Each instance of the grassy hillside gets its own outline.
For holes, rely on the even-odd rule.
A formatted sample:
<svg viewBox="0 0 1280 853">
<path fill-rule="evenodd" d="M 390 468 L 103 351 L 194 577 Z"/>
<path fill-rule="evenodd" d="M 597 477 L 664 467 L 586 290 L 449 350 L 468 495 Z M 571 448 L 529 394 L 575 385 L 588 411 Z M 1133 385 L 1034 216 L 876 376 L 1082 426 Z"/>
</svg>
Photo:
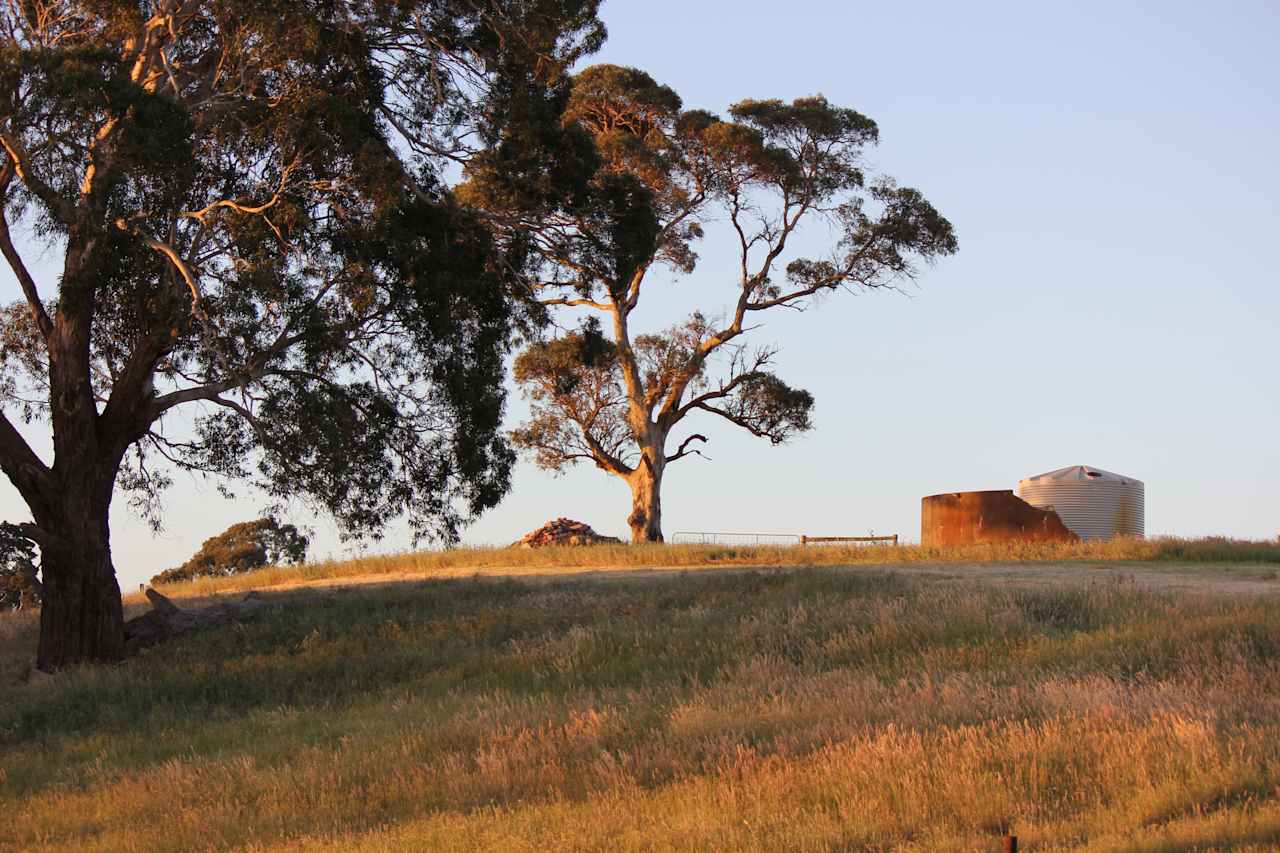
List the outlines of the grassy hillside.
<svg viewBox="0 0 1280 853">
<path fill-rule="evenodd" d="M 170 595 L 202 595 L 326 580 L 387 575 L 456 575 L 472 572 L 514 571 L 521 574 L 555 574 L 571 569 L 682 568 L 717 566 L 765 566 L 774 567 L 907 565 L 929 563 L 1119 562 L 1261 564 L 1280 564 L 1280 541 L 1243 541 L 1220 538 L 1194 539 L 1161 538 L 1082 542 L 1012 542 L 941 548 L 917 546 L 858 546 L 601 545 L 585 547 L 515 548 L 469 548 L 384 555 L 341 561 L 322 561 L 296 566 L 264 569 L 248 575 L 204 579 L 164 587 Z"/>
<path fill-rule="evenodd" d="M 462 578 L 401 585 L 269 592 L 272 609 L 250 624 L 170 643 L 120 667 L 72 672 L 26 686 L 0 686 L 0 846 L 16 849 L 141 850 L 248 847 L 259 850 L 851 849 L 998 850 L 998 834 L 1009 825 L 1029 850 L 1273 849 L 1280 840 L 1280 611 L 1274 594 L 1230 597 L 1151 592 L 1120 580 L 1075 583 L 1059 589 L 1011 588 L 967 579 L 810 569 L 576 579 Z M 0 655 L 29 637 L 30 619 L 0 620 Z"/>
</svg>

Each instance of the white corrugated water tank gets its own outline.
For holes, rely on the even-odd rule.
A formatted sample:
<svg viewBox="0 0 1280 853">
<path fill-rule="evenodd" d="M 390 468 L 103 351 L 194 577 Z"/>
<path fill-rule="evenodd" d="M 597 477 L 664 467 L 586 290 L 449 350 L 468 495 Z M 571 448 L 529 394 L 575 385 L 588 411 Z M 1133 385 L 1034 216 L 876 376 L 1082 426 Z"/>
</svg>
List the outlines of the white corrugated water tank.
<svg viewBox="0 0 1280 853">
<path fill-rule="evenodd" d="M 1145 536 L 1145 503 L 1143 482 L 1133 478 L 1082 465 L 1063 468 L 1021 480 L 1018 485 L 1019 497 L 1036 507 L 1054 509 L 1066 527 L 1083 539 L 1108 539 L 1118 536 Z"/>
</svg>

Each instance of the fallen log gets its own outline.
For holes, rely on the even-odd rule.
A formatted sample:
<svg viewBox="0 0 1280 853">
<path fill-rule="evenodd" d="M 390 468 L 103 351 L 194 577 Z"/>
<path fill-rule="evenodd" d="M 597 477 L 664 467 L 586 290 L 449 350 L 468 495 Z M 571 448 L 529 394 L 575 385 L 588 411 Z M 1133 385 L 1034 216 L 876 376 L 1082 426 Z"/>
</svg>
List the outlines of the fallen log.
<svg viewBox="0 0 1280 853">
<path fill-rule="evenodd" d="M 240 602 L 217 604 L 201 608 L 180 608 L 170 599 L 154 589 L 147 589 L 145 594 L 154 609 L 124 623 L 126 652 L 131 655 L 182 634 L 218 627 L 252 616 L 266 604 L 259 592 L 250 592 Z"/>
</svg>

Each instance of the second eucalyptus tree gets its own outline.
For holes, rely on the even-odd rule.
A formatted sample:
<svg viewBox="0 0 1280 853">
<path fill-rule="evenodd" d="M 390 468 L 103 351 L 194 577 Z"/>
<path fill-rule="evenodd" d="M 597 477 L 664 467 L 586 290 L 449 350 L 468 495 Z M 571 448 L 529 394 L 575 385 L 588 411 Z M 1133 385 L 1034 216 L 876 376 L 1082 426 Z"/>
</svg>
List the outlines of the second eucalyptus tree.
<svg viewBox="0 0 1280 853">
<path fill-rule="evenodd" d="M 661 541 L 661 483 L 667 466 L 697 452 L 707 437 L 684 428 L 695 415 L 717 418 L 776 444 L 811 426 L 812 395 L 785 382 L 769 370 L 777 350 L 746 345 L 755 317 L 772 310 L 804 307 L 820 294 L 843 289 L 892 287 L 914 277 L 917 265 L 957 251 L 952 225 L 916 190 L 866 172 L 864 154 L 879 141 L 873 120 L 818 96 L 791 101 L 745 100 L 732 105 L 726 118 L 701 110 L 684 110 L 678 94 L 637 69 L 598 64 L 576 75 L 564 121 L 565 140 L 590 139 L 594 172 L 588 188 L 553 215 L 537 217 L 509 206 L 509 184 L 483 160 L 476 161 L 464 190 L 507 226 L 509 238 L 537 260 L 537 275 L 528 285 L 548 309 L 585 311 L 593 315 L 579 329 L 529 347 L 516 361 L 516 377 L 532 403 L 532 418 L 513 433 L 516 444 L 530 451 L 540 466 L 554 471 L 584 460 L 625 481 L 633 494 L 629 524 L 634 541 Z M 727 222 L 736 241 L 731 277 L 723 281 L 728 304 L 722 317 L 694 305 L 686 320 L 666 330 L 643 332 L 633 326 L 633 313 L 655 285 L 659 266 L 686 276 L 695 269 L 697 244 L 711 221 Z M 799 257 L 788 251 L 799 230 L 815 220 L 832 227 L 834 235 L 818 257 Z"/>
</svg>

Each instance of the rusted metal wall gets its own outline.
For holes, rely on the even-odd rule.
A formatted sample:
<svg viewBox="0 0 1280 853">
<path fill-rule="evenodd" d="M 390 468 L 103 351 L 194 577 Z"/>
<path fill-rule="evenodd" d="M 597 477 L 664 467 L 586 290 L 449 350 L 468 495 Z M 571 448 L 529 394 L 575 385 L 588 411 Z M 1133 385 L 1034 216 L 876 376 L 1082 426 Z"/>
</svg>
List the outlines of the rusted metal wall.
<svg viewBox="0 0 1280 853">
<path fill-rule="evenodd" d="M 1072 540 L 1079 538 L 1068 529 L 1053 510 L 1034 507 L 1016 496 L 1011 489 L 937 494 L 922 498 L 921 513 L 921 544 L 927 546 L 943 546 L 978 542 Z"/>
</svg>

